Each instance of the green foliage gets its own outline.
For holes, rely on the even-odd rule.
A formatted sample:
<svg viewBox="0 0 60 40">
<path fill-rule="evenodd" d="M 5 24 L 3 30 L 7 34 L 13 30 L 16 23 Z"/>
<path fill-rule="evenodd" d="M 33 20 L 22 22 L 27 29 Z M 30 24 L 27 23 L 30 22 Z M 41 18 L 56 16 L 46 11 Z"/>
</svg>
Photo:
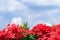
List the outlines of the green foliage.
<svg viewBox="0 0 60 40">
<path fill-rule="evenodd" d="M 24 22 L 22 26 L 21 24 L 21 28 L 26 29 L 24 30 L 29 30 L 28 23 L 26 22 Z"/>
<path fill-rule="evenodd" d="M 22 38 L 22 40 L 36 40 L 37 36 L 38 35 L 31 36 L 28 34 L 27 36 Z"/>
</svg>

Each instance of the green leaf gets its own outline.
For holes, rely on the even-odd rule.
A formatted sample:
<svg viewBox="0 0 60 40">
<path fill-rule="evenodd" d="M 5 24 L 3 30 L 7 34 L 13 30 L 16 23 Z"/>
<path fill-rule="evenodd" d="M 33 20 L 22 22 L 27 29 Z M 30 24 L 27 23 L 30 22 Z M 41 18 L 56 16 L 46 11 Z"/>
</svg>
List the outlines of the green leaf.
<svg viewBox="0 0 60 40">
<path fill-rule="evenodd" d="M 29 30 L 28 23 L 26 22 L 24 22 L 22 26 L 21 24 L 21 28 L 26 29 L 24 30 Z"/>
<path fill-rule="evenodd" d="M 28 33 L 27 37 L 22 38 L 22 40 L 35 40 L 35 39 L 32 35 L 31 37 Z"/>
<path fill-rule="evenodd" d="M 34 39 L 37 39 L 39 37 L 37 35 L 33 35 Z"/>
<path fill-rule="evenodd" d="M 25 37 L 23 38 L 22 39 L 22 40 L 26 40 L 26 37 Z"/>
</svg>

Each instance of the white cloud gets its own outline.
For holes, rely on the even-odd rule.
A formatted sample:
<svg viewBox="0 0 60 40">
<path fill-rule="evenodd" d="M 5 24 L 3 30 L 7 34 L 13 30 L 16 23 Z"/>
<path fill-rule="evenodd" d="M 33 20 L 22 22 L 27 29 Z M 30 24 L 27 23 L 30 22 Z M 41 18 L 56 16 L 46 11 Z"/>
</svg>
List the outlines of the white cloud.
<svg viewBox="0 0 60 40">
<path fill-rule="evenodd" d="M 24 10 L 28 8 L 25 4 L 24 6 L 24 3 L 31 3 L 35 5 L 60 5 L 60 0 L 19 0 L 21 1 L 15 0 L 0 0 L 0 11 L 7 11 L 5 10 L 11 11 L 20 10 Z"/>
<path fill-rule="evenodd" d="M 60 5 L 60 0 L 20 0 L 23 2 L 28 3 L 32 3 L 36 5 Z"/>
<path fill-rule="evenodd" d="M 20 2 L 16 0 L 9 0 L 7 1 L 8 5 L 8 9 L 9 11 L 12 10 L 13 10 L 13 11 L 17 9 L 20 10 L 25 9 L 27 7 L 25 5 Z"/>
<path fill-rule="evenodd" d="M 38 5 L 53 5 L 54 3 L 53 4 L 52 0 L 35 0 L 35 4 Z"/>
<path fill-rule="evenodd" d="M 17 0 L 0 0 L 0 11 L 11 11 L 20 10 L 24 9 L 23 10 L 27 8 L 28 7 L 24 5 L 24 4 Z"/>
<path fill-rule="evenodd" d="M 14 17 L 12 20 L 12 24 L 21 24 L 22 23 L 22 19 L 19 17 Z"/>
<path fill-rule="evenodd" d="M 21 1 L 15 0 L 0 0 L 0 11 L 7 11 L 5 10 L 10 11 L 21 10 L 25 10 L 29 8 L 25 5 L 23 4 L 26 3 L 31 3 L 35 5 L 60 5 L 60 0 L 19 0 Z"/>
<path fill-rule="evenodd" d="M 60 0 L 54 0 L 54 2 L 58 5 L 60 5 Z"/>
</svg>

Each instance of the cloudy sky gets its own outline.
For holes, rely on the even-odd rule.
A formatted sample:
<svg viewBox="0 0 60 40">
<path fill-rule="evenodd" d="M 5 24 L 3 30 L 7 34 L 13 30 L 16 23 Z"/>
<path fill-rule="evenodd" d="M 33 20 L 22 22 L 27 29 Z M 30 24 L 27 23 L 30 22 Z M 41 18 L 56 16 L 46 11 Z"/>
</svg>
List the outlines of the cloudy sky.
<svg viewBox="0 0 60 40">
<path fill-rule="evenodd" d="M 29 25 L 29 27 L 31 27 L 35 25 L 35 24 L 42 23 L 50 23 L 51 24 L 60 23 L 60 0 L 0 0 L 0 29 L 1 29 L 7 25 L 9 23 L 16 23 L 21 24 L 25 21 L 27 21 Z"/>
</svg>

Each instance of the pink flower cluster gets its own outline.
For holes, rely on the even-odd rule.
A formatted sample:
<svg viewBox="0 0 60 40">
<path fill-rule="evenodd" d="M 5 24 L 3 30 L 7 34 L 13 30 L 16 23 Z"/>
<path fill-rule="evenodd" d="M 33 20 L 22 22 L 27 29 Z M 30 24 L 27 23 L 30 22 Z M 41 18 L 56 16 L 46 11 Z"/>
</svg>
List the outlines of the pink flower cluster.
<svg viewBox="0 0 60 40">
<path fill-rule="evenodd" d="M 26 30 L 22 29 L 19 25 L 13 24 L 8 24 L 7 27 L 0 31 L 0 40 L 22 40 L 22 38 L 26 37 L 29 33 L 31 37 L 32 36 L 37 35 L 37 39 L 36 37 L 35 40 L 60 40 L 60 24 L 49 26 L 48 26 L 45 24 L 38 24 L 35 26 L 30 30 Z"/>
</svg>

